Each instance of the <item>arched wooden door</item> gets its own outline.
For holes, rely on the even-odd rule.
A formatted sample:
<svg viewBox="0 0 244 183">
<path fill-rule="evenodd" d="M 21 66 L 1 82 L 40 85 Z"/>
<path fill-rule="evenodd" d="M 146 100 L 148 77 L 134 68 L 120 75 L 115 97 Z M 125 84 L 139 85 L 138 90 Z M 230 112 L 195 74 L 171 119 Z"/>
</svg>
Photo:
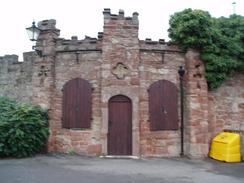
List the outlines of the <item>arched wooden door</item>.
<svg viewBox="0 0 244 183">
<path fill-rule="evenodd" d="M 69 81 L 64 85 L 63 96 L 63 121 L 62 119 L 63 124 L 63 128 L 90 128 L 91 124 L 91 94 L 92 90 L 90 85 L 89 82 L 83 79 L 79 78 L 76 78 Z"/>
<path fill-rule="evenodd" d="M 152 131 L 161 130 L 177 130 L 178 128 L 178 100 L 177 95 L 178 93 L 177 88 L 174 83 L 171 82 L 166 80 L 159 80 L 151 85 L 149 89 L 149 100 L 150 126 Z"/>
<path fill-rule="evenodd" d="M 127 97 L 122 95 L 118 95 L 113 97 L 109 100 L 109 111 L 108 132 L 108 154 L 111 155 L 131 155 L 132 153 L 132 105 L 131 100 Z"/>
</svg>

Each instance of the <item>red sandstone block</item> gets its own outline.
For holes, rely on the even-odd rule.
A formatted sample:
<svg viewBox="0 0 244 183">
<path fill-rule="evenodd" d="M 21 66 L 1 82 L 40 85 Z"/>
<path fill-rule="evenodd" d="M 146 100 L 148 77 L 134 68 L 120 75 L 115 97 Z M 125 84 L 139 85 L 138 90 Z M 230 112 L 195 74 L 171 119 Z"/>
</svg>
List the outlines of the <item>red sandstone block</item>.
<svg viewBox="0 0 244 183">
<path fill-rule="evenodd" d="M 168 148 L 166 147 L 162 147 L 164 148 L 158 147 L 160 148 L 155 148 L 154 155 L 155 157 L 155 155 L 158 156 L 164 156 L 169 155 L 168 150 Z"/>
<path fill-rule="evenodd" d="M 48 150 L 46 151 L 51 152 L 55 152 L 56 150 L 53 144 L 48 144 Z"/>
<path fill-rule="evenodd" d="M 100 155 L 102 150 L 102 148 L 101 144 L 95 144 L 93 145 L 89 145 L 87 150 L 88 154 L 93 155 Z"/>
<path fill-rule="evenodd" d="M 141 145 L 140 148 L 140 153 L 143 155 L 147 154 L 146 153 L 146 147 L 143 145 Z"/>
<path fill-rule="evenodd" d="M 90 131 L 76 130 L 71 130 L 70 133 L 71 131 L 71 136 L 80 136 L 85 137 L 91 134 L 91 132 Z"/>
<path fill-rule="evenodd" d="M 53 130 L 49 132 L 54 136 L 58 135 L 58 130 L 55 130 L 51 129 Z"/>
<path fill-rule="evenodd" d="M 96 117 L 94 116 L 100 117 L 101 115 L 101 110 L 99 109 L 93 109 L 92 112 L 93 117 Z M 96 105 L 95 103 L 94 105 Z"/>
<path fill-rule="evenodd" d="M 203 134 L 199 135 L 200 134 L 196 135 L 195 140 L 196 143 L 205 143 L 207 138 L 206 139 L 207 135 L 208 134 Z"/>
<path fill-rule="evenodd" d="M 72 147 L 76 146 L 80 146 L 80 142 L 78 141 L 71 141 L 71 143 Z"/>
<path fill-rule="evenodd" d="M 61 134 L 65 136 L 70 136 L 70 134 L 71 134 L 69 129 L 62 129 L 60 130 L 60 134 Z"/>
<path fill-rule="evenodd" d="M 167 132 L 168 131 L 152 131 L 154 132 L 150 132 L 149 137 L 153 139 L 155 138 L 159 139 L 159 138 L 163 139 L 167 139 L 169 135 Z"/>
<path fill-rule="evenodd" d="M 101 104 L 101 108 L 107 108 L 108 104 L 107 102 L 102 102 Z"/>
<path fill-rule="evenodd" d="M 197 135 L 200 134 L 204 134 L 206 136 L 208 132 L 208 130 L 207 126 L 205 127 L 201 127 L 199 124 L 199 126 L 195 131 L 195 132 Z"/>
<path fill-rule="evenodd" d="M 80 141 L 84 139 L 82 135 L 76 136 L 71 135 L 71 141 Z"/>
<path fill-rule="evenodd" d="M 148 93 L 146 92 L 142 92 L 144 93 L 141 93 L 139 97 L 141 103 L 142 102 L 148 102 L 149 98 L 148 100 Z"/>
<path fill-rule="evenodd" d="M 203 117 L 204 111 L 200 109 L 191 109 L 191 117 L 194 118 L 199 118 L 200 116 L 200 119 L 202 115 Z"/>
<path fill-rule="evenodd" d="M 130 84 L 133 85 L 139 85 L 140 83 L 140 82 L 138 78 L 131 78 Z"/>
</svg>

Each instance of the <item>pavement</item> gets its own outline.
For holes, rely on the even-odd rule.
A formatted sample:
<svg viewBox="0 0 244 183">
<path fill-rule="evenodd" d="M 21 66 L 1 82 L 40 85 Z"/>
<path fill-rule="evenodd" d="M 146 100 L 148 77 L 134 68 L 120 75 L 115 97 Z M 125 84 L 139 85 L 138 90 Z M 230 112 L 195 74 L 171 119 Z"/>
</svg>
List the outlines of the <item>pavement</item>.
<svg viewBox="0 0 244 183">
<path fill-rule="evenodd" d="M 50 154 L 46 155 L 39 155 L 33 158 L 15 159 L 4 159 L 0 160 L 0 183 L 244 183 L 244 162 L 240 163 L 225 163 L 210 159 L 198 160 L 193 160 L 185 158 L 141 159 L 125 159 L 121 158 L 117 159 L 98 158 L 94 158 L 74 155 L 74 156 L 59 154 Z"/>
</svg>

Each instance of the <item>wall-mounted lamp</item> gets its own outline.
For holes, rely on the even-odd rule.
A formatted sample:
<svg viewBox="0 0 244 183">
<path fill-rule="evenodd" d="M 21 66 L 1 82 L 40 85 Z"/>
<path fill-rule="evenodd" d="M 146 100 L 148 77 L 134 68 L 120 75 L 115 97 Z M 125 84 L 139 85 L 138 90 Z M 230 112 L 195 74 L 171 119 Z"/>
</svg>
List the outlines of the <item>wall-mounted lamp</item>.
<svg viewBox="0 0 244 183">
<path fill-rule="evenodd" d="M 41 50 L 37 50 L 35 44 L 35 43 L 38 39 L 39 35 L 40 35 L 41 31 L 38 27 L 36 27 L 34 20 L 32 23 L 32 26 L 28 28 L 26 28 L 27 33 L 29 37 L 29 38 L 33 43 L 32 49 L 36 51 L 36 53 L 40 56 L 42 56 L 42 54 Z"/>
</svg>

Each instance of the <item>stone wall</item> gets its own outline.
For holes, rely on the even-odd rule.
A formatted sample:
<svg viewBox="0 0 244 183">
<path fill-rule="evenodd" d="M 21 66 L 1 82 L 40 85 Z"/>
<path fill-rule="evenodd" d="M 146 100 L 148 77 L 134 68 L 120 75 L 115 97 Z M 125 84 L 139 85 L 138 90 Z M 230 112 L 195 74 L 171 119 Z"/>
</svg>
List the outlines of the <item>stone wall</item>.
<svg viewBox="0 0 244 183">
<path fill-rule="evenodd" d="M 100 97 L 101 74 L 100 70 L 101 66 L 101 41 L 95 38 L 86 37 L 84 40 L 78 40 L 76 36 L 73 36 L 70 40 L 61 38 L 59 38 L 59 31 L 55 26 L 57 21 L 53 20 L 49 20 L 47 21 L 43 21 L 38 24 L 40 29 L 42 29 L 42 33 L 39 38 L 38 44 L 38 48 L 42 53 L 42 55 L 36 63 L 38 70 L 44 70 L 44 74 L 36 77 L 35 87 L 38 92 L 38 96 L 35 97 L 35 103 L 41 104 L 49 109 L 49 119 L 50 135 L 48 143 L 48 152 L 75 152 L 80 154 L 95 155 L 101 154 L 100 133 L 101 120 Z M 68 129 L 62 128 L 62 110 L 63 88 L 64 84 L 74 78 L 82 78 L 89 81 L 93 89 L 92 96 L 92 125 L 91 129 L 83 130 Z"/>
<path fill-rule="evenodd" d="M 134 12 L 133 17 L 125 17 L 122 11 L 117 15 L 112 15 L 108 9 L 104 9 L 104 32 L 98 34 L 98 39 L 87 37 L 83 40 L 79 40 L 74 36 L 69 40 L 60 38 L 56 38 L 55 49 L 55 62 L 53 71 L 54 83 L 53 85 L 48 82 L 46 87 L 50 86 L 52 91 L 51 98 L 46 106 L 50 105 L 49 113 L 50 119 L 50 126 L 49 151 L 67 152 L 72 151 L 83 154 L 95 155 L 102 154 L 107 154 L 108 114 L 108 102 L 111 97 L 120 94 L 128 96 L 132 101 L 132 111 L 133 115 L 132 124 L 133 137 L 132 148 L 132 155 L 155 156 L 159 157 L 166 156 L 175 156 L 179 155 L 180 139 L 180 131 L 166 131 L 150 132 L 149 127 L 148 94 L 147 90 L 152 83 L 162 79 L 168 80 L 174 83 L 178 87 L 179 83 L 177 71 L 180 65 L 184 65 L 185 61 L 184 53 L 182 53 L 174 46 L 167 44 L 163 40 L 153 41 L 149 39 L 142 41 L 138 41 L 138 14 Z M 92 99 L 92 128 L 88 130 L 82 130 L 62 129 L 61 125 L 62 117 L 62 88 L 66 82 L 76 77 L 80 77 L 87 80 L 91 83 L 93 88 Z M 51 30 L 42 34 L 42 38 L 39 42 L 40 49 L 46 48 L 40 45 L 47 42 L 46 37 L 50 40 L 50 36 L 44 34 L 50 34 Z M 47 74 L 42 78 L 43 82 L 48 81 L 51 69 L 47 69 Z M 42 99 L 48 96 L 45 92 L 50 90 L 46 89 L 39 103 L 48 102 Z M 39 90 L 39 95 L 45 84 L 36 86 Z M 121 66 L 127 69 L 121 73 L 117 72 Z M 39 61 L 39 70 L 45 62 Z M 47 22 L 42 22 L 50 28 Z M 53 30 L 56 30 L 54 23 Z M 48 59 L 47 56 L 42 59 Z"/>
<path fill-rule="evenodd" d="M 0 96 L 7 96 L 13 99 L 15 99 L 21 101 L 29 102 L 32 100 L 33 90 L 32 82 L 33 68 L 33 64 L 35 56 L 36 56 L 34 52 L 30 52 L 28 53 L 24 53 L 24 59 L 23 63 L 18 61 L 18 56 L 16 55 L 6 55 L 2 57 L 0 57 Z"/>
<path fill-rule="evenodd" d="M 101 124 L 100 93 L 101 87 L 100 89 L 101 82 L 99 78 L 101 78 L 101 74 L 100 70 L 101 64 L 101 50 L 95 51 L 83 51 L 78 53 L 73 51 L 67 52 L 59 52 L 56 57 L 55 70 L 55 87 L 53 91 L 52 99 L 52 103 L 50 113 L 50 125 L 51 133 L 49 147 L 49 151 L 67 152 L 72 151 L 82 154 L 97 155 L 101 154 L 100 134 Z M 62 119 L 62 99 L 63 95 L 62 90 L 65 83 L 70 80 L 75 78 L 82 78 L 88 81 L 91 85 L 93 90 L 92 95 L 92 125 L 91 129 L 87 130 L 82 130 L 62 129 L 61 123 Z M 84 40 L 85 43 L 88 40 Z M 69 46 L 72 47 L 72 44 Z"/>
<path fill-rule="evenodd" d="M 31 52 L 24 54 L 24 62 L 17 62 L 17 55 L 0 57 L 0 95 L 23 101 L 29 101 L 49 110 L 49 118 L 50 136 L 48 142 L 48 152 L 74 152 L 87 155 L 107 155 L 109 104 L 109 99 L 116 95 L 124 95 L 131 99 L 132 107 L 132 155 L 151 157 L 171 157 L 180 155 L 181 140 L 180 123 L 180 94 L 178 70 L 181 65 L 187 70 L 184 79 L 184 127 L 185 131 L 184 146 L 185 155 L 192 157 L 207 157 L 211 138 L 224 129 L 233 130 L 243 130 L 244 109 L 243 105 L 244 91 L 243 74 L 239 74 L 225 82 L 223 86 L 214 91 L 208 92 L 203 63 L 199 57 L 199 53 L 193 50 L 184 53 L 175 46 L 162 40 L 154 41 L 150 39 L 138 40 L 138 32 L 139 26 L 138 13 L 133 13 L 132 17 L 126 17 L 121 9 L 117 15 L 111 14 L 110 9 L 104 9 L 104 32 L 99 32 L 97 38 L 86 37 L 79 41 L 75 35 L 70 39 L 64 39 L 59 37 L 60 30 L 56 29 L 56 20 L 46 20 L 39 22 L 38 27 L 42 30 L 38 40 L 36 49 L 38 54 Z M 82 78 L 88 81 L 92 88 L 92 116 L 90 129 L 68 129 L 62 128 L 63 85 L 74 78 Z M 151 84 L 162 79 L 172 82 L 178 89 L 178 108 L 179 130 L 169 130 L 151 131 L 149 117 L 149 101 L 148 90 Z"/>
<path fill-rule="evenodd" d="M 155 82 L 164 79 L 170 81 L 175 84 L 179 91 L 178 97 L 180 96 L 178 72 L 179 66 L 185 65 L 185 58 L 184 53 L 181 53 L 178 49 L 173 46 L 168 45 L 168 44 L 161 40 L 159 41 L 152 41 L 148 39 L 144 41 L 140 41 L 140 64 L 139 68 L 140 80 L 140 94 L 139 101 L 140 123 L 140 148 L 142 156 L 157 157 L 166 157 L 179 156 L 180 152 L 180 128 L 177 130 L 151 131 L 150 128 L 148 101 L 149 103 L 148 92 L 149 86 Z M 178 110 L 179 115 L 177 119 L 180 119 L 180 108 Z M 178 106 L 180 106 L 180 102 Z"/>
<path fill-rule="evenodd" d="M 242 156 L 244 159 L 244 73 L 235 73 L 230 79 L 226 80 L 222 86 L 217 89 L 213 91 L 209 92 L 209 99 L 208 97 L 209 105 L 209 119 L 209 141 L 218 133 L 224 130 L 229 131 L 233 131 L 241 134 L 242 150 Z"/>
<path fill-rule="evenodd" d="M 207 83 L 205 78 L 204 65 L 200 58 L 199 53 L 193 50 L 189 50 L 186 55 L 186 70 L 187 72 L 185 78 L 185 108 L 185 124 L 186 132 L 185 130 L 186 135 L 185 144 L 186 154 L 192 157 L 197 157 L 207 156 L 209 148 L 208 137 L 207 138 L 208 130 L 208 124 L 209 126 L 208 119 L 208 92 Z"/>
</svg>

